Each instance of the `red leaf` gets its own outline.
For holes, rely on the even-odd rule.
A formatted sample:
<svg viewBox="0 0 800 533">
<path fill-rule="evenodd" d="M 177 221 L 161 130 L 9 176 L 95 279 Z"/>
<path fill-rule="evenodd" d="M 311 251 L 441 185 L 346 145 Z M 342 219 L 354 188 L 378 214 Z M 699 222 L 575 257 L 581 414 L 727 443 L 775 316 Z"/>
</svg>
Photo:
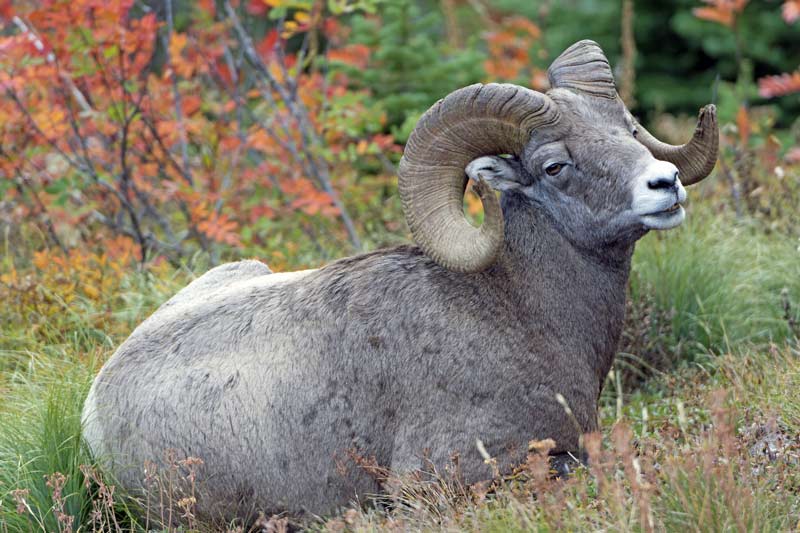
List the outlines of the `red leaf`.
<svg viewBox="0 0 800 533">
<path fill-rule="evenodd" d="M 248 0 L 246 7 L 246 11 L 250 14 L 256 16 L 260 16 L 264 15 L 269 11 L 270 7 L 262 0 Z"/>
<path fill-rule="evenodd" d="M 264 38 L 260 41 L 256 47 L 257 50 L 264 60 L 268 60 L 272 55 L 274 51 L 274 48 L 278 38 L 278 34 L 276 30 L 272 30 L 266 34 Z"/>
<path fill-rule="evenodd" d="M 793 23 L 800 18 L 800 0 L 786 0 L 782 7 L 782 15 L 784 20 L 789 24 Z"/>
<path fill-rule="evenodd" d="M 343 63 L 361 69 L 366 68 L 370 57 L 370 49 L 366 45 L 360 44 L 351 44 L 338 49 L 336 49 L 329 51 L 328 56 L 329 60 Z"/>
<path fill-rule="evenodd" d="M 13 6 L 11 0 L 0 0 L 0 19 L 4 19 L 9 20 L 13 17 Z"/>
<path fill-rule="evenodd" d="M 793 73 L 785 73 L 780 75 L 764 77 L 758 80 L 759 92 L 760 96 L 767 98 L 771 98 L 800 92 L 800 70 Z"/>
<path fill-rule="evenodd" d="M 185 116 L 189 116 L 193 114 L 199 110 L 201 106 L 202 100 L 200 96 L 196 95 L 187 95 L 183 97 L 182 104 L 182 110 Z"/>
<path fill-rule="evenodd" d="M 215 15 L 216 11 L 215 0 L 198 0 L 198 8 L 205 12 L 212 17 Z"/>
</svg>

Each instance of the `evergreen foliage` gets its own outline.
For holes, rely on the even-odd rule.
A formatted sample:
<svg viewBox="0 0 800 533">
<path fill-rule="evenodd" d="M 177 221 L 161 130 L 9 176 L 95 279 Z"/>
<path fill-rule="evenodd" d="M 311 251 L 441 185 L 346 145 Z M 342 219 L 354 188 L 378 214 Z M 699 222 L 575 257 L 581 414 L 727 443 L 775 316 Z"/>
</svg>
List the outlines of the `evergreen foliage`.
<svg viewBox="0 0 800 533">
<path fill-rule="evenodd" d="M 443 35 L 444 24 L 442 14 L 435 6 L 409 0 L 381 3 L 379 17 L 359 15 L 353 18 L 351 42 L 368 46 L 372 50 L 368 67 L 364 69 L 343 66 L 356 87 L 369 89 L 375 102 L 379 102 L 386 112 L 389 125 L 394 126 L 397 140 L 404 141 L 420 114 L 442 96 L 462 86 L 481 81 L 484 76 L 482 62 L 485 56 L 475 41 L 461 50 L 449 49 Z"/>
</svg>

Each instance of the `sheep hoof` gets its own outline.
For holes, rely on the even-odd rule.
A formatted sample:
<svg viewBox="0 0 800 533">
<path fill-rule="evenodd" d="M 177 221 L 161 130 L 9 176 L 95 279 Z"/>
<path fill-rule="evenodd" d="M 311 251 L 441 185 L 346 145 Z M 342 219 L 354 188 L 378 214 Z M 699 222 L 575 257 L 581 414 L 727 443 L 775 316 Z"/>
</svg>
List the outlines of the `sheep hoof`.
<svg viewBox="0 0 800 533">
<path fill-rule="evenodd" d="M 587 462 L 583 454 L 574 454 L 570 452 L 565 452 L 563 453 L 555 454 L 550 457 L 550 469 L 553 474 L 554 478 L 566 478 L 576 471 L 575 470 L 581 466 L 586 466 Z"/>
</svg>

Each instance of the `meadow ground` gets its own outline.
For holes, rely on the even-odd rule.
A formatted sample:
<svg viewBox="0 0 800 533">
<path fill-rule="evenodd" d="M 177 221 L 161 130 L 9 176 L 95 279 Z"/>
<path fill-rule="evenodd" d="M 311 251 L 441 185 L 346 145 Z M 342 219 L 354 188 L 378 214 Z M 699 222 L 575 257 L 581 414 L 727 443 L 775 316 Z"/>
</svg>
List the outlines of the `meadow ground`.
<svg viewBox="0 0 800 533">
<path fill-rule="evenodd" d="M 340 515 L 293 525 L 328 531 L 437 530 L 498 531 L 561 530 L 654 531 L 787 531 L 800 527 L 800 329 L 800 242 L 791 232 L 771 230 L 761 223 L 714 210 L 712 201 L 700 201 L 691 206 L 689 221 L 677 231 L 649 235 L 638 245 L 632 274 L 627 324 L 614 370 L 609 376 L 601 401 L 602 434 L 583 437 L 590 464 L 565 480 L 549 479 L 543 457 L 548 443 L 532 443 L 529 460 L 511 476 L 470 487 L 461 486 L 449 471 L 434 477 L 390 480 L 391 494 L 370 507 L 348 509 Z M 21 250 L 20 242 L 35 242 L 35 235 L 26 235 L 27 241 L 5 236 L 2 270 L 0 321 L 0 511 L 0 533 L 23 531 L 140 531 L 172 511 L 184 530 L 206 530 L 209 526 L 193 519 L 191 497 L 164 493 L 175 505 L 151 504 L 145 513 L 141 503 L 125 497 L 95 465 L 81 441 L 80 409 L 94 374 L 136 324 L 197 273 L 160 264 L 139 272 L 86 250 L 55 258 Z M 282 517 L 265 517 L 262 527 L 278 532 L 287 525 Z M 175 476 L 185 475 L 185 465 L 176 465 Z M 491 478 L 491 460 L 487 460 L 487 478 Z"/>
</svg>

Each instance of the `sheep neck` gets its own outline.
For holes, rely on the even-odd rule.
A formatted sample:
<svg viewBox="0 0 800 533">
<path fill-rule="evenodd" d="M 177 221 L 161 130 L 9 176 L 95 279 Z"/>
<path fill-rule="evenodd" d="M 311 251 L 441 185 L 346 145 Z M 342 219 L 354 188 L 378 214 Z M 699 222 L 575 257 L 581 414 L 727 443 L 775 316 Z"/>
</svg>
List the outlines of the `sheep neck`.
<svg viewBox="0 0 800 533">
<path fill-rule="evenodd" d="M 613 361 L 624 322 L 626 291 L 634 246 L 634 242 L 620 242 L 590 250 L 577 246 L 569 240 L 547 214 L 504 198 L 506 241 L 504 252 L 498 262 L 495 274 L 506 279 L 501 282 L 511 289 L 507 292 L 523 316 L 538 317 L 533 337 L 539 337 L 544 334 L 554 335 L 564 341 L 560 346 L 576 346 L 574 353 L 556 354 L 568 365 L 588 365 L 594 370 L 600 387 Z M 592 346 L 588 352 L 584 346 Z"/>
</svg>

